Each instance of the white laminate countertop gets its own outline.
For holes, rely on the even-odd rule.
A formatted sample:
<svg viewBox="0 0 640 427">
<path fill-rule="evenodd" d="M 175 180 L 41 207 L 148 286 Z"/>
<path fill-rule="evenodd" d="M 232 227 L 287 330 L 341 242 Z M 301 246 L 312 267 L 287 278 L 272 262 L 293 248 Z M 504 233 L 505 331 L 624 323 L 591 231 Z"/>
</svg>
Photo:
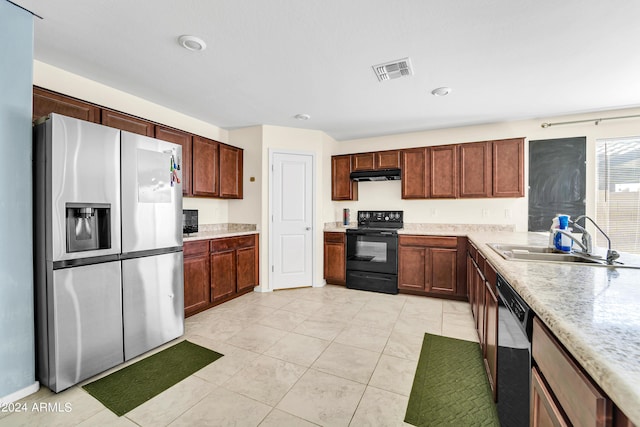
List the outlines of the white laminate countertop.
<svg viewBox="0 0 640 427">
<path fill-rule="evenodd" d="M 594 380 L 614 402 L 636 425 L 640 425 L 640 269 L 574 264 L 506 260 L 490 248 L 487 243 L 533 244 L 544 245 L 548 242 L 548 233 L 507 232 L 486 233 L 469 233 L 468 237 L 497 270 L 525 300 Z"/>
</svg>

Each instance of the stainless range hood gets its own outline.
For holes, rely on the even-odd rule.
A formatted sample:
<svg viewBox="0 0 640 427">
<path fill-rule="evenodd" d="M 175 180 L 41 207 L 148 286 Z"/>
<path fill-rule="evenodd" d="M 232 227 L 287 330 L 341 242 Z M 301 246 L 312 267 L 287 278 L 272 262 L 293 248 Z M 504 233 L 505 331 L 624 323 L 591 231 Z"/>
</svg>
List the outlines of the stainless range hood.
<svg viewBox="0 0 640 427">
<path fill-rule="evenodd" d="M 386 169 L 384 170 L 358 171 L 350 173 L 350 179 L 354 181 L 376 181 L 401 180 L 401 169 Z"/>
</svg>

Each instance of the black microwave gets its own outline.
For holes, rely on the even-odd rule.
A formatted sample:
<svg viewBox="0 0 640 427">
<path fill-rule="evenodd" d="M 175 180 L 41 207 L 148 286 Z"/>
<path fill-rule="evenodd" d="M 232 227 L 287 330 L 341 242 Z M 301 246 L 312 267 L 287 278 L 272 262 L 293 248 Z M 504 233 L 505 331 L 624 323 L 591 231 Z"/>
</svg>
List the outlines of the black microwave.
<svg viewBox="0 0 640 427">
<path fill-rule="evenodd" d="M 183 209 L 183 234 L 189 234 L 198 232 L 198 210 Z"/>
</svg>

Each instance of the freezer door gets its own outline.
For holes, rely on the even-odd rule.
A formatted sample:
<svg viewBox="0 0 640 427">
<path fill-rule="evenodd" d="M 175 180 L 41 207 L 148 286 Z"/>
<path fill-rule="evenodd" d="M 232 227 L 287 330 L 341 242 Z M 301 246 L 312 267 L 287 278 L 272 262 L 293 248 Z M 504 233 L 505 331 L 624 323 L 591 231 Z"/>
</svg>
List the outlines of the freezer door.
<svg viewBox="0 0 640 427">
<path fill-rule="evenodd" d="M 181 181 L 182 147 L 176 144 L 122 131 L 121 143 L 122 215 L 122 252 L 127 253 L 171 247 L 182 246 L 182 185 Z"/>
<path fill-rule="evenodd" d="M 123 272 L 123 297 L 124 341 L 125 361 L 132 358 L 182 335 L 184 331 L 183 265 L 183 252 L 175 252 L 166 254 L 123 260 L 122 264 Z"/>
<path fill-rule="evenodd" d="M 121 253 L 120 217 L 120 130 L 52 113 L 45 125 L 37 128 L 36 132 L 46 132 L 46 138 L 36 138 L 36 149 L 45 150 L 44 165 L 39 164 L 47 170 L 43 178 L 45 185 L 35 186 L 46 194 L 36 194 L 37 208 L 51 214 L 46 233 L 51 236 L 51 244 L 47 254 L 47 260 L 58 261 Z M 109 248 L 75 252 L 68 251 L 67 210 L 69 205 L 95 205 L 108 206 L 109 214 L 107 219 L 110 237 Z"/>
<path fill-rule="evenodd" d="M 48 354 L 39 354 L 48 359 L 48 372 L 40 372 L 40 380 L 52 390 L 58 392 L 123 362 L 123 344 L 121 272 L 120 261 L 54 270 L 51 296 L 48 307 L 50 321 Z"/>
</svg>

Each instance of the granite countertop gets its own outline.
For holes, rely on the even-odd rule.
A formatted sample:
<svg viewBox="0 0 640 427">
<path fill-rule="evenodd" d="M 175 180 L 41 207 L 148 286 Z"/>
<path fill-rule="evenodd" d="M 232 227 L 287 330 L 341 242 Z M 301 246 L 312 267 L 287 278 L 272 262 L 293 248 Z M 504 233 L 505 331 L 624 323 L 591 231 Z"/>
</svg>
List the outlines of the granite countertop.
<svg viewBox="0 0 640 427">
<path fill-rule="evenodd" d="M 591 265 L 505 260 L 489 247 L 487 243 L 531 244 L 547 245 L 548 233 L 520 233 L 468 233 L 469 238 L 487 259 L 524 299 L 532 308 L 536 314 L 552 331 L 578 362 L 613 401 L 636 425 L 640 425 L 640 310 L 640 270 L 631 268 L 598 266 Z"/>
<path fill-rule="evenodd" d="M 252 224 L 203 224 L 198 227 L 199 233 L 183 234 L 183 242 L 213 239 L 217 238 L 232 237 L 260 233 L 256 230 L 256 226 Z"/>
</svg>

